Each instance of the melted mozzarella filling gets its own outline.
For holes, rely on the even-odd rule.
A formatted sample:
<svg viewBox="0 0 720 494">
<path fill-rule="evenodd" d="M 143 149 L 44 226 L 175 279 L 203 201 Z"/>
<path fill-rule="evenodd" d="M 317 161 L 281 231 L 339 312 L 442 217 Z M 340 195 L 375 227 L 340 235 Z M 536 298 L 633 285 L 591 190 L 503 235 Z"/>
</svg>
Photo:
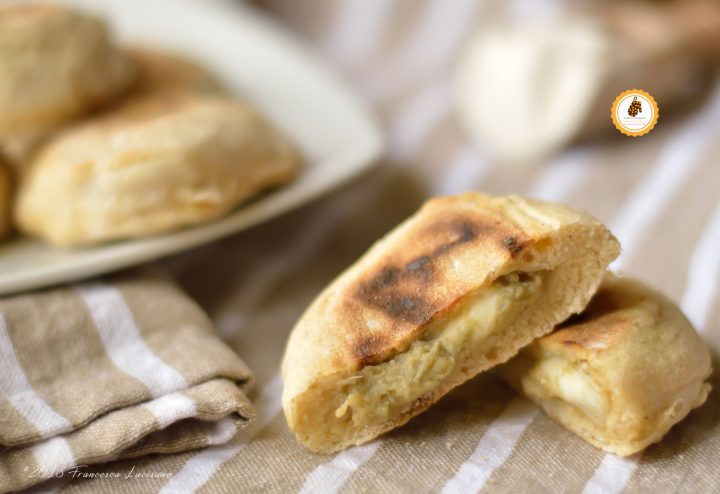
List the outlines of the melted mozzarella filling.
<svg viewBox="0 0 720 494">
<path fill-rule="evenodd" d="M 533 370 L 530 378 L 538 382 L 545 398 L 558 398 L 582 411 L 587 417 L 597 423 L 603 423 L 608 414 L 609 408 L 608 398 L 596 383 L 588 374 L 574 366 L 565 358 L 558 356 L 553 356 L 539 361 Z"/>
</svg>

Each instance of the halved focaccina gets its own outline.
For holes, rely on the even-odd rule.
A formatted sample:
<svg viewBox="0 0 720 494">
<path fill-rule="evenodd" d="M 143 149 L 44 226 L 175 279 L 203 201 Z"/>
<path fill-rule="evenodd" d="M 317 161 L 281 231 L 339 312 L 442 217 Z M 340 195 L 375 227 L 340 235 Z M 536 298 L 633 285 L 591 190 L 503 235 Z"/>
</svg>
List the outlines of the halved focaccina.
<svg viewBox="0 0 720 494">
<path fill-rule="evenodd" d="M 587 214 L 561 205 L 515 197 L 499 198 L 478 194 L 431 199 L 414 215 L 388 234 L 322 292 L 298 322 L 289 339 L 282 367 L 284 381 L 283 404 L 288 424 L 302 443 L 313 451 L 329 452 L 364 442 L 408 421 L 457 385 L 484 370 L 508 360 L 532 340 L 551 331 L 554 326 L 585 307 L 598 286 L 609 263 L 619 254 L 618 242 L 603 225 Z"/>
<path fill-rule="evenodd" d="M 707 347 L 677 306 L 662 295 L 638 282 L 608 275 L 586 310 L 551 334 L 537 340 L 500 369 L 504 376 L 537 403 L 553 418 L 589 442 L 609 452 L 622 456 L 631 455 L 660 440 L 672 426 L 681 420 L 694 408 L 705 402 L 711 385 L 705 381 L 711 372 L 710 354 Z"/>
</svg>

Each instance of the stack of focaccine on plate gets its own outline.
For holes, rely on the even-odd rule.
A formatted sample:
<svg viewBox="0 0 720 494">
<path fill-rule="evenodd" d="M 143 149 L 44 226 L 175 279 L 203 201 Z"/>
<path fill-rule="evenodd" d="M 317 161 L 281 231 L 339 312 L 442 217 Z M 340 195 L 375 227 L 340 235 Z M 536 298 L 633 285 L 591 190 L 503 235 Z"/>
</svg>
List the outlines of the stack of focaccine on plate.
<svg viewBox="0 0 720 494">
<path fill-rule="evenodd" d="M 58 245 L 72 246 L 161 233 L 216 218 L 263 190 L 293 179 L 300 166 L 295 147 L 247 103 L 225 94 L 220 84 L 202 67 L 173 55 L 139 49 L 124 49 L 115 45 L 104 22 L 80 12 L 56 6 L 14 4 L 0 7 L 0 234 L 8 233 L 13 223 L 20 231 Z"/>
<path fill-rule="evenodd" d="M 313 451 L 330 452 L 366 442 L 423 412 L 451 389 L 483 371 L 494 368 L 559 422 L 598 447 L 625 457 L 661 439 L 672 426 L 707 399 L 711 369 L 708 349 L 678 308 L 665 297 L 638 282 L 614 276 L 606 271 L 621 249 L 619 243 L 606 227 L 588 214 L 566 206 L 511 196 L 498 198 L 472 193 L 429 200 L 419 211 L 372 246 L 368 252 L 327 287 L 308 308 L 290 335 L 283 363 L 283 404 L 288 424 L 300 442 Z"/>
</svg>

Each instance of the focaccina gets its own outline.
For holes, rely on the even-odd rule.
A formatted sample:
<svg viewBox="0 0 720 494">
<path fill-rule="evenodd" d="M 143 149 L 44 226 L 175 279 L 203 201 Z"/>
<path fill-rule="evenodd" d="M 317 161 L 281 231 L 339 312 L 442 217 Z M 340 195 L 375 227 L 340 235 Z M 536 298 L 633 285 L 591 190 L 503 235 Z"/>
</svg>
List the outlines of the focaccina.
<svg viewBox="0 0 720 494">
<path fill-rule="evenodd" d="M 551 334 L 539 339 L 501 368 L 502 374 L 544 409 L 552 417 L 589 442 L 609 452 L 622 456 L 631 455 L 660 440 L 673 425 L 706 400 L 710 385 L 705 381 L 711 371 L 710 355 L 706 346 L 677 306 L 664 296 L 639 282 L 608 275 L 586 310 L 582 314 Z"/>
<path fill-rule="evenodd" d="M 365 442 L 420 413 L 451 389 L 481 371 L 505 361 L 533 339 L 550 331 L 556 324 L 584 308 L 600 282 L 607 266 L 619 253 L 619 244 L 606 228 L 588 214 L 562 205 L 514 197 L 497 198 L 479 194 L 431 199 L 418 212 L 387 235 L 321 293 L 298 322 L 289 339 L 283 364 L 284 389 L 283 404 L 288 424 L 301 442 L 312 450 L 328 452 Z"/>
</svg>

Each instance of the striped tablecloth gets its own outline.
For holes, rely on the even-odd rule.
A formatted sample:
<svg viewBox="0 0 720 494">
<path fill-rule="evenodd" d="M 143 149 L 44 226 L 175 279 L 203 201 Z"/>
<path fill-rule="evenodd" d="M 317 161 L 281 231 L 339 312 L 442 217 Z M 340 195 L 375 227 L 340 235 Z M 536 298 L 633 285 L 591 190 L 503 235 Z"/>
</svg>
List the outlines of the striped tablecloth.
<svg viewBox="0 0 720 494">
<path fill-rule="evenodd" d="M 720 492 L 720 384 L 717 380 L 709 402 L 642 455 L 626 459 L 607 455 L 571 434 L 488 375 L 465 384 L 411 423 L 371 443 L 333 456 L 314 455 L 303 449 L 288 430 L 281 412 L 278 366 L 288 331 L 312 297 L 377 238 L 414 210 L 427 196 L 475 189 L 495 194 L 515 193 L 565 202 L 587 210 L 608 224 L 623 244 L 624 252 L 616 267 L 657 287 L 677 301 L 715 349 L 720 349 L 720 200 L 720 86 L 695 113 L 664 120 L 649 135 L 636 139 L 615 135 L 606 140 L 570 149 L 542 166 L 529 169 L 498 167 L 462 137 L 452 111 L 451 69 L 465 37 L 496 11 L 521 7 L 523 3 L 477 2 L 470 0 L 387 1 L 383 0 L 270 0 L 264 6 L 350 81 L 377 113 L 388 134 L 388 151 L 379 166 L 356 182 L 322 200 L 261 227 L 166 261 L 165 265 L 214 320 L 224 339 L 256 373 L 258 384 L 252 398 L 258 413 L 257 424 L 227 445 L 188 453 L 102 465 L 97 471 L 173 474 L 169 478 L 73 480 L 50 485 L 64 492 L 440 492 L 655 492 Z"/>
</svg>

